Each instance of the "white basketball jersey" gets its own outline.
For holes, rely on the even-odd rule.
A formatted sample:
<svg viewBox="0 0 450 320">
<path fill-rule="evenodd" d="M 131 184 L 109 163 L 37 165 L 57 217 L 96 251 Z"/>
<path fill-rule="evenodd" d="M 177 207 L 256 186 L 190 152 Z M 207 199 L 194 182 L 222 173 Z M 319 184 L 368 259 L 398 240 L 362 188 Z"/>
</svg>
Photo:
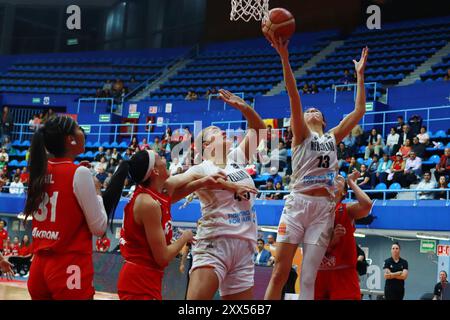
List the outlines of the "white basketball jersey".
<svg viewBox="0 0 450 320">
<path fill-rule="evenodd" d="M 301 192 L 314 189 L 325 188 L 333 195 L 335 185 L 334 181 L 338 171 L 337 149 L 334 135 L 331 133 L 326 133 L 320 137 L 316 132 L 313 132 L 300 144 L 294 147 L 292 151 L 292 172 L 290 189 L 294 192 Z"/>
<path fill-rule="evenodd" d="M 249 200 L 241 199 L 232 192 L 225 190 L 220 190 L 200 189 L 195 192 L 199 198 L 201 205 L 202 216 L 199 221 L 199 225 L 197 231 L 196 239 L 207 239 L 226 236 L 254 241 L 256 244 L 257 230 L 257 221 L 254 206 L 255 194 L 248 193 Z M 209 160 L 207 160 L 200 164 L 192 167 L 186 172 L 193 172 L 204 175 L 212 175 L 222 170 L 228 176 L 228 181 L 236 184 L 255 187 L 253 180 L 245 169 L 245 156 L 243 152 L 240 148 L 236 148 L 229 153 L 225 169 L 222 169 Z"/>
</svg>

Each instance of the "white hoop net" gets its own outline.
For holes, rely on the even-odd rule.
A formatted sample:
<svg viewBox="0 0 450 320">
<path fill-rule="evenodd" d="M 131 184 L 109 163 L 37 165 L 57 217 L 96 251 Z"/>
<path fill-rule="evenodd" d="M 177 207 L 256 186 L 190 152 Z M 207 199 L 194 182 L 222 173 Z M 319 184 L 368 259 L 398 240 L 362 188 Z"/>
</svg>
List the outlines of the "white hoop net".
<svg viewBox="0 0 450 320">
<path fill-rule="evenodd" d="M 231 0 L 231 7 L 232 5 L 230 16 L 230 20 L 234 21 L 239 20 L 243 20 L 247 22 L 253 19 L 260 21 L 267 17 L 269 10 L 269 0 Z"/>
</svg>

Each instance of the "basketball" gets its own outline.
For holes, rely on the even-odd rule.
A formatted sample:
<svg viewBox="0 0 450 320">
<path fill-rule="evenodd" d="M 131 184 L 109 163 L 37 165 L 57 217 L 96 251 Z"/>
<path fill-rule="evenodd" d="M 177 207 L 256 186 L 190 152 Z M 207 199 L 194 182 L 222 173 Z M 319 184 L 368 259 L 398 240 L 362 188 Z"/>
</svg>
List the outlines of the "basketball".
<svg viewBox="0 0 450 320">
<path fill-rule="evenodd" d="M 269 11 L 268 18 L 262 20 L 262 31 L 266 38 L 270 41 L 270 39 L 274 37 L 277 38 L 281 37 L 284 40 L 288 40 L 292 35 L 295 31 L 296 25 L 294 16 L 287 10 L 283 8 L 275 8 Z"/>
</svg>

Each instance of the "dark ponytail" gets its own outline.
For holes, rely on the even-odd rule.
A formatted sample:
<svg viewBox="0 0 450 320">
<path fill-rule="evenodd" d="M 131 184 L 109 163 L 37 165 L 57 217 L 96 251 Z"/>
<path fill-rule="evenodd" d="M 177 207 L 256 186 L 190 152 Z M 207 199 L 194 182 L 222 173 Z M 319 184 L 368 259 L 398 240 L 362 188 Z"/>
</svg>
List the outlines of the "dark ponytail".
<svg viewBox="0 0 450 320">
<path fill-rule="evenodd" d="M 56 157 L 61 157 L 66 153 L 65 142 L 65 137 L 74 134 L 78 124 L 71 118 L 67 116 L 54 116 L 47 121 L 33 136 L 30 148 L 30 157 L 28 163 L 28 171 L 30 175 L 26 202 L 24 211 L 25 217 L 24 223 L 27 217 L 31 215 L 38 210 L 39 206 L 43 199 L 45 186 L 45 178 L 47 171 L 48 159 L 47 152 Z"/>
<path fill-rule="evenodd" d="M 30 155 L 28 165 L 28 171 L 30 175 L 27 197 L 24 211 L 25 217 L 25 221 L 27 221 L 28 216 L 32 215 L 38 208 L 43 198 L 44 193 L 45 177 L 47 170 L 47 153 L 45 148 L 44 135 L 44 129 L 40 128 L 33 136 L 30 151 Z"/>
<path fill-rule="evenodd" d="M 149 156 L 147 151 L 139 151 L 131 157 L 131 160 L 123 161 L 121 163 L 112 177 L 106 189 L 103 194 L 103 202 L 108 218 L 112 232 L 114 216 L 115 211 L 120 200 L 124 186 L 125 178 L 130 177 L 136 184 L 142 183 L 148 168 Z"/>
</svg>

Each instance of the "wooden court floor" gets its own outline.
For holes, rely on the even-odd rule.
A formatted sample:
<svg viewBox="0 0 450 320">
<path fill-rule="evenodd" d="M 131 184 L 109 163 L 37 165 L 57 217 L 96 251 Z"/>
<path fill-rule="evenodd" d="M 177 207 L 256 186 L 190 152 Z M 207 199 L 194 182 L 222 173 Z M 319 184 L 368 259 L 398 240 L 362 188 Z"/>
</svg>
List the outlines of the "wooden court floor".
<svg viewBox="0 0 450 320">
<path fill-rule="evenodd" d="M 26 286 L 26 282 L 22 281 L 11 281 L 0 279 L 0 300 L 31 300 Z M 96 292 L 95 297 L 94 295 L 94 300 L 118 300 L 117 294 L 114 294 L 102 292 Z"/>
</svg>

